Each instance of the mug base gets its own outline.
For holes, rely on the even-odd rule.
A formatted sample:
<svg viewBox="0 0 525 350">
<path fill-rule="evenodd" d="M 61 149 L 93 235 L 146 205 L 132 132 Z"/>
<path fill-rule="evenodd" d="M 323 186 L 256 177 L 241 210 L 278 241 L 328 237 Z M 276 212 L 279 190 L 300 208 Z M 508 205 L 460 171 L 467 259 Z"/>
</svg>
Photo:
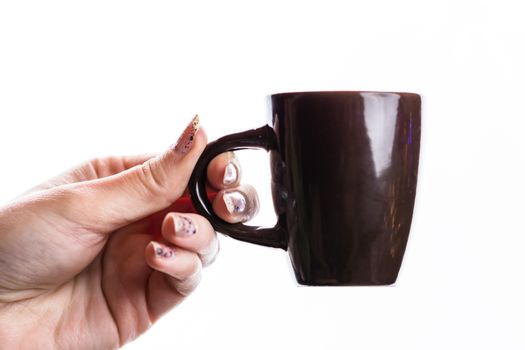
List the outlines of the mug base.
<svg viewBox="0 0 525 350">
<path fill-rule="evenodd" d="M 397 275 L 393 279 L 383 280 L 343 280 L 331 279 L 309 280 L 305 280 L 300 278 L 296 278 L 298 284 L 304 286 L 357 286 L 355 287 L 364 286 L 395 286 Z"/>
</svg>

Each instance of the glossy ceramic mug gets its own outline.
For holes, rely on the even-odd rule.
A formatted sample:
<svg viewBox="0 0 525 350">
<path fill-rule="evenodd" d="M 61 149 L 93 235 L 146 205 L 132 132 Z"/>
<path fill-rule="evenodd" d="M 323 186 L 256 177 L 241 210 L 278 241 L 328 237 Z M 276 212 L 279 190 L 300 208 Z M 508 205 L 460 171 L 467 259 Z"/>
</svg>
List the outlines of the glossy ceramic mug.
<svg viewBox="0 0 525 350">
<path fill-rule="evenodd" d="M 421 96 L 411 93 L 335 91 L 331 92 L 297 92 L 271 95 L 272 111 L 271 122 L 263 127 L 223 137 L 209 144 L 201 156 L 190 180 L 189 190 L 196 210 L 210 221 L 216 230 L 239 240 L 288 250 L 297 280 L 300 284 L 315 285 L 386 285 L 394 283 L 398 274 L 408 239 L 415 199 L 420 143 L 421 109 Z M 205 189 L 207 164 L 219 153 L 249 148 L 261 148 L 270 151 L 273 200 L 278 219 L 276 227 L 268 228 L 226 223 L 214 213 Z"/>
</svg>

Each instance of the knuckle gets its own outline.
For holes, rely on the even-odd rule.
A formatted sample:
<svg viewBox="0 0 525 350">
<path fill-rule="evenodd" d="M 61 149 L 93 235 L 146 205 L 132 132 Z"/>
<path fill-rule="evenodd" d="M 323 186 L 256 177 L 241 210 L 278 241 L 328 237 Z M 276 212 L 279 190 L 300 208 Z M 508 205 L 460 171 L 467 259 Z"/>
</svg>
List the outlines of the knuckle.
<svg viewBox="0 0 525 350">
<path fill-rule="evenodd" d="M 201 261 L 197 255 L 197 254 L 191 254 L 191 256 L 187 259 L 179 277 L 180 280 L 183 281 L 190 279 L 193 276 L 199 273 L 202 267 Z"/>
<path fill-rule="evenodd" d="M 82 165 L 82 168 L 84 168 L 87 170 L 92 173 L 92 177 L 94 178 L 98 178 L 102 177 L 102 171 L 103 163 L 101 159 L 99 158 L 93 158 L 91 159 L 90 159 Z"/>
<path fill-rule="evenodd" d="M 201 274 L 200 270 L 188 278 L 184 280 L 179 280 L 170 278 L 170 284 L 175 291 L 184 297 L 188 296 L 196 289 L 199 284 L 201 280 Z"/>
<path fill-rule="evenodd" d="M 154 160 L 145 162 L 138 167 L 138 171 L 136 172 L 138 180 L 142 188 L 149 194 L 153 196 L 161 196 L 166 194 L 165 176 Z"/>
<path fill-rule="evenodd" d="M 94 178 L 101 178 L 106 177 L 125 170 L 123 163 L 121 158 L 114 156 L 107 156 L 109 157 L 97 158 L 93 158 L 88 161 L 84 164 L 84 168 L 90 171 Z"/>
<path fill-rule="evenodd" d="M 200 257 L 202 264 L 203 267 L 206 267 L 212 264 L 215 260 L 217 256 L 220 249 L 220 245 L 219 240 L 215 238 L 212 243 L 208 250 L 205 254 L 201 254 Z"/>
<path fill-rule="evenodd" d="M 203 234 L 202 244 L 199 251 L 200 254 L 209 254 L 209 253 L 214 251 L 217 239 L 216 234 L 214 230 L 210 228 L 210 229 L 206 230 L 205 234 Z"/>
<path fill-rule="evenodd" d="M 190 270 L 190 274 L 188 277 L 188 278 L 197 273 L 199 273 L 202 267 L 201 262 L 197 255 L 193 255 L 193 257 L 191 260 L 190 267 L 189 272 Z"/>
</svg>

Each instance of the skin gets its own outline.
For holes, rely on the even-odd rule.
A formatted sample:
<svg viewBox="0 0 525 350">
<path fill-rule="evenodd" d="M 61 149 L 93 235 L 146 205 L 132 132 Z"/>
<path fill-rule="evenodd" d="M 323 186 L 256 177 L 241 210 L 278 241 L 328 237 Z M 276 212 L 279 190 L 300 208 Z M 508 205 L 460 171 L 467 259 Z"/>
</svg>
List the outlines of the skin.
<svg viewBox="0 0 525 350">
<path fill-rule="evenodd" d="M 187 200 L 179 199 L 184 193 L 193 168 L 208 141 L 202 128 L 196 135 L 190 151 L 185 156 L 171 149 L 157 156 L 116 157 L 92 160 L 31 190 L 0 210 L 0 342 L 2 348 L 67 349 L 111 349 L 120 347 L 146 331 L 157 320 L 187 297 L 199 283 L 202 269 L 214 260 L 218 251 L 218 240 L 209 222 L 197 214 L 181 212 L 188 209 Z M 235 189 L 240 187 L 240 165 L 238 180 L 225 186 L 222 182 L 225 167 L 230 162 L 238 162 L 230 152 L 217 157 L 208 168 L 209 187 L 219 192 L 213 201 L 218 215 L 227 221 L 234 222 L 241 220 L 241 216 L 229 214 L 221 202 L 224 188 Z M 183 216 L 191 220 L 196 227 L 196 234 L 179 236 L 176 231 L 175 215 Z M 258 208 L 248 208 L 242 219 L 253 215 Z M 164 257 L 157 255 L 158 248 L 170 256 Z"/>
</svg>

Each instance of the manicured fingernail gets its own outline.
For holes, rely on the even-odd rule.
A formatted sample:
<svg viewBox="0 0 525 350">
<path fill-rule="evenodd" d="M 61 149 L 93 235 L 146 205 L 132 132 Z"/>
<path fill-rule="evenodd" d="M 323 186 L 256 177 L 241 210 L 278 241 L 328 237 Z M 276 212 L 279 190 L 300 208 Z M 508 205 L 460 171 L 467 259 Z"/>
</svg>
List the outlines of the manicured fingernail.
<svg viewBox="0 0 525 350">
<path fill-rule="evenodd" d="M 245 212 L 247 208 L 247 201 L 245 196 L 241 192 L 235 191 L 228 192 L 224 192 L 223 199 L 227 209 L 230 214 L 235 215 L 241 214 Z"/>
<path fill-rule="evenodd" d="M 159 243 L 153 242 L 152 243 L 153 247 L 155 252 L 155 254 L 157 257 L 165 259 L 166 258 L 170 258 L 174 256 L 175 254 L 176 253 L 172 249 L 165 246 L 160 245 Z"/>
<path fill-rule="evenodd" d="M 200 123 L 198 115 L 195 115 L 191 121 L 185 129 L 174 146 L 174 150 L 178 153 L 183 154 L 183 155 L 188 153 L 192 146 L 195 138 L 196 133 L 198 132 Z"/>
<path fill-rule="evenodd" d="M 197 232 L 197 228 L 193 221 L 190 218 L 177 215 L 172 216 L 174 220 L 175 232 L 176 236 L 185 237 L 193 235 Z"/>
<path fill-rule="evenodd" d="M 230 162 L 230 164 L 229 162 L 225 168 L 225 169 L 223 177 L 223 183 L 226 185 L 230 185 L 236 182 L 238 177 L 238 173 L 237 168 L 234 163 Z"/>
</svg>

